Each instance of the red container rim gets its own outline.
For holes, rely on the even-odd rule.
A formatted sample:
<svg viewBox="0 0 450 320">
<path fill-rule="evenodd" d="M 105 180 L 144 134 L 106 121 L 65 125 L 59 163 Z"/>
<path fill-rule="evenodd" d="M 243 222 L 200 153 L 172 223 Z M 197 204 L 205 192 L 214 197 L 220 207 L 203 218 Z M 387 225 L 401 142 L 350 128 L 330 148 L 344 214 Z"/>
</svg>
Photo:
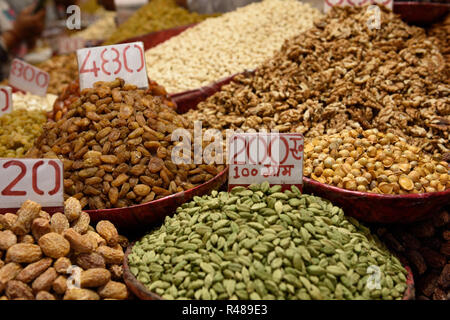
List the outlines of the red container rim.
<svg viewBox="0 0 450 320">
<path fill-rule="evenodd" d="M 430 198 L 448 196 L 450 202 L 450 188 L 444 191 L 432 192 L 425 193 L 397 195 L 385 194 L 380 194 L 367 192 L 355 191 L 345 189 L 322 183 L 307 177 L 303 177 L 303 181 L 307 184 L 313 185 L 319 188 L 336 193 L 343 194 L 350 197 L 369 198 L 375 200 L 383 200 L 416 199 L 428 199 Z"/>
</svg>

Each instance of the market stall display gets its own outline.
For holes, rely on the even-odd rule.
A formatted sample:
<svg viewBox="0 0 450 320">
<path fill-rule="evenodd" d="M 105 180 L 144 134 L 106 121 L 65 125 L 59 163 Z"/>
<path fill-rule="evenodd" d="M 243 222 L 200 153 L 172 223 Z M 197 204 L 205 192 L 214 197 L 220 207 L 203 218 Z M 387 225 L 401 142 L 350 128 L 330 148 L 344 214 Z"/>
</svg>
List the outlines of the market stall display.
<svg viewBox="0 0 450 320">
<path fill-rule="evenodd" d="M 114 225 L 107 221 L 100 221 L 95 228 L 90 225 L 89 215 L 81 211 L 81 206 L 77 199 L 69 198 L 65 203 L 64 213 L 56 213 L 52 216 L 41 210 L 41 205 L 31 201 L 25 201 L 16 214 L 8 213 L 0 216 L 0 300 L 13 300 L 17 299 L 26 300 L 93 300 L 108 299 L 123 300 L 129 297 L 128 289 L 122 280 L 122 262 L 124 254 L 123 249 L 128 243 L 127 239 L 119 235 Z M 74 269 L 79 269 L 79 287 L 76 286 L 77 280 L 71 282 L 69 277 L 76 277 Z"/>
<path fill-rule="evenodd" d="M 208 19 L 146 52 L 147 71 L 150 78 L 164 86 L 169 93 L 176 93 L 201 87 L 237 73 L 256 68 L 265 60 L 273 55 L 281 46 L 285 40 L 311 27 L 315 19 L 321 16 L 320 12 L 306 4 L 292 0 L 285 1 L 275 0 L 267 0 L 262 2 L 251 4 L 219 17 Z"/>
<path fill-rule="evenodd" d="M 248 188 L 236 187 L 230 193 L 213 191 L 211 196 L 198 197 L 178 208 L 175 217 L 167 217 L 162 227 L 150 233 L 134 244 L 127 258 L 130 272 L 152 292 L 164 299 L 247 299 L 255 300 L 264 299 L 402 299 L 407 287 L 407 271 L 396 257 L 391 254 L 367 228 L 350 218 L 345 218 L 343 210 L 318 197 L 301 194 L 297 187 L 280 193 L 281 186 L 271 186 L 266 182 L 260 185 L 252 185 Z M 365 286 L 369 277 L 366 270 L 370 266 L 381 269 L 380 289 L 370 290 Z"/>
<path fill-rule="evenodd" d="M 422 153 L 418 147 L 409 145 L 405 140 L 391 133 L 384 134 L 375 129 L 365 131 L 361 130 L 346 130 L 333 135 L 326 135 L 311 139 L 305 146 L 305 164 L 304 175 L 322 183 L 325 183 L 350 190 L 387 194 L 422 193 L 450 190 L 450 177 L 447 163 L 440 154 L 436 154 L 432 157 L 426 153 Z"/>
<path fill-rule="evenodd" d="M 214 95 L 198 105 L 198 109 L 185 114 L 191 119 L 203 121 L 203 128 L 232 129 L 273 129 L 282 132 L 301 132 L 307 139 L 325 134 L 334 134 L 345 129 L 373 128 L 405 138 L 407 142 L 430 154 L 450 152 L 448 123 L 449 87 L 445 82 L 445 61 L 438 48 L 426 37 L 423 29 L 407 25 L 391 12 L 381 8 L 381 18 L 384 28 L 371 30 L 367 29 L 365 9 L 347 7 L 333 9 L 323 20 L 316 22 L 313 28 L 287 41 L 280 51 L 258 68 L 254 75 L 240 75 Z"/>
<path fill-rule="evenodd" d="M 149 91 L 139 90 L 133 85 L 125 84 L 123 80 L 119 79 L 111 82 L 98 82 L 93 89 L 85 89 L 63 117 L 56 122 L 48 122 L 44 127 L 45 133 L 37 140 L 34 148 L 28 152 L 28 157 L 59 157 L 64 163 L 65 178 L 64 183 L 66 197 L 73 196 L 80 199 L 83 208 L 98 209 L 117 207 L 127 207 L 134 204 L 144 203 L 190 189 L 211 179 L 223 170 L 224 166 L 185 164 L 176 165 L 172 161 L 172 150 L 176 144 L 171 138 L 172 132 L 178 128 L 189 128 L 187 120 L 175 112 L 174 108 L 165 104 L 162 99 L 153 97 Z"/>
<path fill-rule="evenodd" d="M 105 11 L 105 12 L 101 14 L 99 19 L 91 25 L 85 29 L 81 31 L 74 33 L 71 37 L 77 37 L 82 38 L 88 40 L 103 40 L 108 38 L 114 33 L 116 29 L 116 25 L 115 21 L 116 13 L 112 12 Z"/>
<path fill-rule="evenodd" d="M 167 29 L 199 22 L 211 16 L 212 15 L 201 15 L 187 10 L 177 5 L 175 0 L 151 0 L 148 4 L 142 7 L 135 13 L 124 23 L 106 40 L 104 44 L 113 44 L 121 42 L 129 38 L 131 38 L 156 31 Z"/>
</svg>

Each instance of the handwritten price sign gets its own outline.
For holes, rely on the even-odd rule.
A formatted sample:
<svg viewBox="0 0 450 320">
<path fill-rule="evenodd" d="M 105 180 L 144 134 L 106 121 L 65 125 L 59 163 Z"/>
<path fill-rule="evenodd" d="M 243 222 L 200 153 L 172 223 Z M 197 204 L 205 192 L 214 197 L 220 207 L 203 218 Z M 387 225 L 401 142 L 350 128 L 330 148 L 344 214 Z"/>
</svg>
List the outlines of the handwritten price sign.
<svg viewBox="0 0 450 320">
<path fill-rule="evenodd" d="M 0 116 L 4 114 L 11 113 L 12 109 L 12 91 L 11 87 L 5 86 L 0 86 Z"/>
<path fill-rule="evenodd" d="M 393 0 L 324 0 L 324 12 L 326 13 L 334 6 L 362 6 L 372 4 L 378 4 L 383 5 L 392 10 L 393 8 Z"/>
<path fill-rule="evenodd" d="M 148 81 L 144 53 L 143 42 L 136 42 L 117 45 L 96 47 L 77 50 L 77 56 L 79 69 L 80 89 L 92 88 L 94 83 L 98 81 L 111 81 L 119 77 L 123 79 L 128 83 L 134 84 L 140 88 L 148 88 Z"/>
<path fill-rule="evenodd" d="M 303 166 L 303 154 L 304 140 L 302 134 L 290 133 L 285 134 L 275 133 L 235 133 L 230 137 L 228 146 L 229 154 L 229 189 L 239 185 L 244 186 L 254 183 L 259 183 L 267 181 L 271 184 L 281 184 L 285 188 L 295 185 L 302 190 Z"/>
<path fill-rule="evenodd" d="M 15 58 L 12 62 L 9 77 L 9 81 L 10 85 L 20 90 L 41 96 L 45 96 L 48 88 L 49 82 L 50 77 L 48 73 L 23 61 Z"/>
<path fill-rule="evenodd" d="M 46 207 L 63 207 L 63 165 L 61 161 L 57 159 L 0 159 L 0 208 L 19 208 L 24 201 L 31 200 L 45 204 Z"/>
</svg>

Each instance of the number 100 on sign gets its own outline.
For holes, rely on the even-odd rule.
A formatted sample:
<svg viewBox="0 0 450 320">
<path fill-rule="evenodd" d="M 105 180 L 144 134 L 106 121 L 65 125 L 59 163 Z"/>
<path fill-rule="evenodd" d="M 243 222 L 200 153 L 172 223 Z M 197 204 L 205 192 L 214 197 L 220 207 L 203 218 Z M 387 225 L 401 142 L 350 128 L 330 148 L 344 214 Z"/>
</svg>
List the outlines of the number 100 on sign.
<svg viewBox="0 0 450 320">
<path fill-rule="evenodd" d="M 77 55 L 80 83 L 80 89 L 92 88 L 94 83 L 100 81 L 112 81 L 117 78 L 122 78 L 127 83 L 133 84 L 140 88 L 148 88 L 148 81 L 144 53 L 144 47 L 142 42 L 130 43 L 81 49 L 77 50 Z"/>
</svg>

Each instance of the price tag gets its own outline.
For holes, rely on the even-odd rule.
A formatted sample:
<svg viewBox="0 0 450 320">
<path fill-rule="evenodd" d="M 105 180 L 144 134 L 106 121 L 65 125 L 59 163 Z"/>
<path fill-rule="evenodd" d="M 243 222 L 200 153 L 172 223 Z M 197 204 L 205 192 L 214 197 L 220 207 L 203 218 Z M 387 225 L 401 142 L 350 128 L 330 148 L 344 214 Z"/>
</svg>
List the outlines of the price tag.
<svg viewBox="0 0 450 320">
<path fill-rule="evenodd" d="M 50 77 L 48 73 L 23 61 L 15 58 L 12 62 L 9 77 L 9 81 L 10 85 L 20 90 L 41 96 L 45 96 L 48 88 L 49 82 Z"/>
<path fill-rule="evenodd" d="M 8 86 L 0 86 L 0 116 L 4 114 L 11 113 L 13 104 L 12 99 L 12 88 Z"/>
<path fill-rule="evenodd" d="M 255 183 L 260 183 L 267 181 L 271 184 L 279 184 L 283 186 L 283 189 L 289 189 L 291 185 L 296 185 L 301 191 L 303 183 L 303 154 L 304 140 L 302 134 L 292 133 L 235 133 L 230 137 L 228 145 L 229 177 L 229 190 L 236 186 L 245 186 Z"/>
<path fill-rule="evenodd" d="M 378 4 L 383 5 L 392 10 L 393 8 L 393 0 L 324 0 L 324 12 L 326 13 L 334 6 L 362 6 L 370 4 Z"/>
<path fill-rule="evenodd" d="M 117 78 L 122 78 L 128 83 L 134 84 L 140 88 L 148 88 L 148 81 L 144 53 L 144 47 L 142 42 L 130 43 L 81 49 L 77 50 L 77 56 L 79 71 L 80 89 L 92 88 L 94 83 L 98 81 L 112 81 Z"/>
<path fill-rule="evenodd" d="M 57 44 L 58 48 L 58 54 L 68 54 L 74 52 L 79 49 L 87 47 L 88 41 L 82 38 L 78 37 L 59 37 L 58 40 Z"/>
<path fill-rule="evenodd" d="M 31 200 L 45 205 L 45 207 L 63 207 L 63 165 L 61 161 L 57 159 L 12 159 L 0 159 L 0 212 L 8 212 L 8 210 L 19 208 L 24 201 Z"/>
</svg>

